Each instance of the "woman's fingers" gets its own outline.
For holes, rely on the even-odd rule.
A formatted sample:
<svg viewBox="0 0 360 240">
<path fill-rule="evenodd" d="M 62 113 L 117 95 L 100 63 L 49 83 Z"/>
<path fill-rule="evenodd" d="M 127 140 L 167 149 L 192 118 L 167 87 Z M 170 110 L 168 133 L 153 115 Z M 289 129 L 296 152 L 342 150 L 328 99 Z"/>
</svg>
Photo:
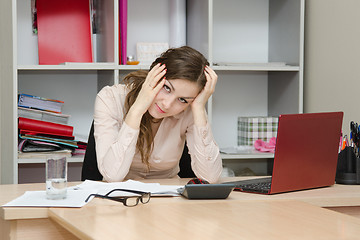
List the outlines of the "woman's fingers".
<svg viewBox="0 0 360 240">
<path fill-rule="evenodd" d="M 206 76 L 207 82 L 205 86 L 206 90 L 210 91 L 212 94 L 215 90 L 215 88 L 217 81 L 218 77 L 214 70 L 212 69 L 208 66 L 206 66 L 204 71 Z"/>
<path fill-rule="evenodd" d="M 149 86 L 152 88 L 154 88 L 163 77 L 166 73 L 166 71 L 165 64 L 160 65 L 160 63 L 156 65 L 155 65 L 148 74 L 144 83 L 145 87 L 148 86 Z"/>
<path fill-rule="evenodd" d="M 132 106 L 133 109 L 136 109 L 136 112 L 140 112 L 142 114 L 146 112 L 156 96 L 162 87 L 164 86 L 165 80 L 164 76 L 166 72 L 165 65 L 162 65 L 158 64 L 152 68 L 149 72 L 144 82 L 135 102 Z"/>
<path fill-rule="evenodd" d="M 214 92 L 215 90 L 216 83 L 218 78 L 216 73 L 210 67 L 206 66 L 204 70 L 204 73 L 207 81 L 203 89 L 198 95 L 192 103 L 193 110 L 194 109 L 196 109 L 203 108 L 210 97 Z"/>
<path fill-rule="evenodd" d="M 162 80 L 158 82 L 158 83 L 154 88 L 154 90 L 157 94 L 164 85 L 165 83 L 165 78 L 162 78 Z"/>
</svg>

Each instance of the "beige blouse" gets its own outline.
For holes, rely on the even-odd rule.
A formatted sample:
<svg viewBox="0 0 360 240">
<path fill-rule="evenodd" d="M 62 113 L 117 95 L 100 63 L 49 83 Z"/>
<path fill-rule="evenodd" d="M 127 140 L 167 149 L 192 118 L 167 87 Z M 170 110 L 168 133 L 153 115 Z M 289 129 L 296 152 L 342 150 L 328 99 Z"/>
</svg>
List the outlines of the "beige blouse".
<svg viewBox="0 0 360 240">
<path fill-rule="evenodd" d="M 182 154 L 184 144 L 186 139 L 191 159 L 191 165 L 193 170 L 197 177 L 204 179 L 212 183 L 218 180 L 222 171 L 222 160 L 220 156 L 219 149 L 213 138 L 210 125 L 203 127 L 198 127 L 194 125 L 191 107 L 189 107 L 183 112 L 175 116 L 164 118 L 161 123 L 154 139 L 154 146 L 153 151 L 149 159 L 150 167 L 149 171 L 147 167 L 141 160 L 140 154 L 136 150 L 136 144 L 139 131 L 128 126 L 124 121 L 124 103 L 127 92 L 125 85 L 120 84 L 118 85 L 104 87 L 98 94 L 95 101 L 94 118 L 94 135 L 96 143 L 96 148 L 98 167 L 105 180 L 111 182 L 127 179 L 162 178 L 170 178 L 177 177 L 179 170 L 179 161 Z"/>
</svg>

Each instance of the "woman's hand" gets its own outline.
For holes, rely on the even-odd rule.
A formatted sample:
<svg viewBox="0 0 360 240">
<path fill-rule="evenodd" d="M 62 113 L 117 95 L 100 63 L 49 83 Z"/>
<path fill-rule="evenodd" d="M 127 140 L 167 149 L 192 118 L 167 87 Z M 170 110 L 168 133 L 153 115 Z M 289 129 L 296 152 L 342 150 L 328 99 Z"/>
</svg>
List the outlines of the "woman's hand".
<svg viewBox="0 0 360 240">
<path fill-rule="evenodd" d="M 204 70 L 207 81 L 203 89 L 202 90 L 194 100 L 191 105 L 193 109 L 194 108 L 198 109 L 202 108 L 205 108 L 206 103 L 210 97 L 214 92 L 218 77 L 214 70 L 212 69 L 208 66 L 206 66 Z"/>
<path fill-rule="evenodd" d="M 194 100 L 191 104 L 191 106 L 194 117 L 195 124 L 202 126 L 206 125 L 207 121 L 206 113 L 205 111 L 205 107 L 206 103 L 210 97 L 214 92 L 218 77 L 214 70 L 212 69 L 208 66 L 206 66 L 204 70 L 204 71 L 207 81 L 203 89 L 202 90 Z"/>
<path fill-rule="evenodd" d="M 164 76 L 166 72 L 165 64 L 160 65 L 160 64 L 155 65 L 148 74 L 136 99 L 134 103 L 131 107 L 126 117 L 125 122 L 131 127 L 138 129 L 140 125 L 141 119 L 143 115 L 148 109 L 153 101 L 155 97 L 163 86 L 164 86 L 165 80 Z"/>
</svg>

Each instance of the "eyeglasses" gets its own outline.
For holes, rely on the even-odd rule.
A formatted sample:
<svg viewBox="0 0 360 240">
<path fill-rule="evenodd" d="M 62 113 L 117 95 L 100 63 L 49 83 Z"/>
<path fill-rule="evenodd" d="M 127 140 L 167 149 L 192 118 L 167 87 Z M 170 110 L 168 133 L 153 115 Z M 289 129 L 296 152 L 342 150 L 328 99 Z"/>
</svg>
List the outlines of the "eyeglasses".
<svg viewBox="0 0 360 240">
<path fill-rule="evenodd" d="M 138 205 L 139 201 L 144 204 L 148 203 L 149 202 L 151 197 L 151 193 L 149 192 L 145 192 L 133 190 L 125 189 L 114 189 L 104 195 L 96 194 L 90 194 L 85 201 L 85 202 L 89 202 L 88 201 L 92 196 L 116 201 L 121 202 L 126 206 L 131 207 Z M 128 196 L 124 197 L 116 196 L 110 196 L 113 192 L 117 192 L 115 191 L 123 191 L 138 194 L 141 196 Z"/>
</svg>

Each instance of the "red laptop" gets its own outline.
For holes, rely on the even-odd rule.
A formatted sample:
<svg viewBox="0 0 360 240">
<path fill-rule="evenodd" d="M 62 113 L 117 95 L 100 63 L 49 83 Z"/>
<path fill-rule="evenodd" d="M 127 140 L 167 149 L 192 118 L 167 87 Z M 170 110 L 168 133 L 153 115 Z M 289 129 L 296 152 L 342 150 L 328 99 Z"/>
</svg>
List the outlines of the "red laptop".
<svg viewBox="0 0 360 240">
<path fill-rule="evenodd" d="M 271 194 L 308 189 L 329 186 L 335 183 L 339 144 L 342 126 L 343 112 L 330 112 L 326 113 L 316 113 L 280 115 L 279 120 L 273 168 L 272 177 L 259 179 L 231 182 L 236 186 L 235 190 L 246 192 L 260 193 L 265 194 Z"/>
</svg>

